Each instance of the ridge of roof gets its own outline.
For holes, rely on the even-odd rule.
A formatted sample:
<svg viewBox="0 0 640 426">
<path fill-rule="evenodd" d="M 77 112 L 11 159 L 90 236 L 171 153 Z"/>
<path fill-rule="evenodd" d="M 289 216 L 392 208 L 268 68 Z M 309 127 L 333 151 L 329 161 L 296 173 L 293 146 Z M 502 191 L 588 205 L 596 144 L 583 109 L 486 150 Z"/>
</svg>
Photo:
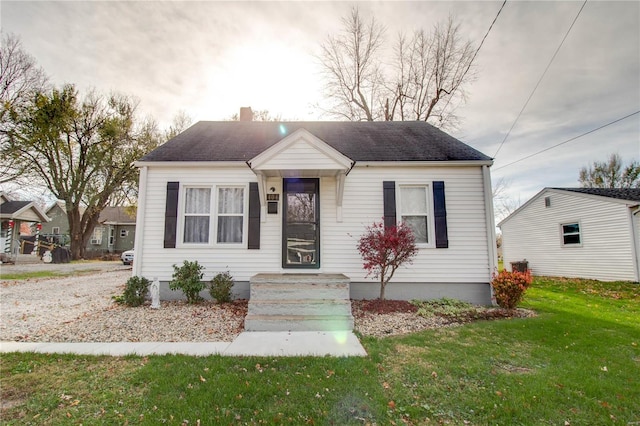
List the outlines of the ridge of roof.
<svg viewBox="0 0 640 426">
<path fill-rule="evenodd" d="M 354 161 L 491 161 L 492 159 L 441 130 L 425 122 L 416 121 L 386 122 L 297 121 L 283 122 L 199 121 L 195 124 L 140 159 L 144 162 L 215 161 L 248 161 L 297 130 L 303 128 Z"/>
<path fill-rule="evenodd" d="M 635 201 L 640 202 L 640 188 L 561 188 L 549 188 L 552 189 L 561 190 L 592 195 L 624 200 Z"/>
</svg>

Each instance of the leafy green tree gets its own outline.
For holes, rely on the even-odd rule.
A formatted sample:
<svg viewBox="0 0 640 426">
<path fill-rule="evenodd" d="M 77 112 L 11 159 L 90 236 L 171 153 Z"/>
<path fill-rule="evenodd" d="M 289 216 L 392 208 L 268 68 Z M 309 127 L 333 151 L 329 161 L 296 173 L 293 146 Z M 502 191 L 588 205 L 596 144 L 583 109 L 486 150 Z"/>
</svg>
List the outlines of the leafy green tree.
<svg viewBox="0 0 640 426">
<path fill-rule="evenodd" d="M 640 163 L 637 161 L 633 161 L 625 167 L 619 154 L 615 153 L 610 155 L 608 162 L 601 162 L 595 161 L 592 166 L 582 167 L 579 172 L 579 181 L 582 188 L 640 188 Z"/>
<path fill-rule="evenodd" d="M 72 259 L 84 258 L 86 244 L 98 222 L 99 213 L 118 198 L 137 187 L 138 171 L 132 163 L 158 145 L 161 140 L 154 121 L 141 120 L 136 117 L 136 102 L 128 96 L 117 94 L 107 96 L 92 92 L 80 99 L 74 85 L 67 85 L 62 88 L 36 94 L 32 103 L 22 109 L 10 108 L 11 128 L 3 135 L 7 141 L 5 152 L 34 183 L 41 183 L 56 197 L 65 202 L 70 230 Z"/>
</svg>

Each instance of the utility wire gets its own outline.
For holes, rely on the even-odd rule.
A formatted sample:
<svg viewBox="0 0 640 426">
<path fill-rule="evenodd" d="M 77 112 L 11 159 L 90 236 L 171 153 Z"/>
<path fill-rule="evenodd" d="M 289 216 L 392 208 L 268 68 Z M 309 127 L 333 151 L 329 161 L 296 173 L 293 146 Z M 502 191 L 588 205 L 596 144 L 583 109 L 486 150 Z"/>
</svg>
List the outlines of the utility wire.
<svg viewBox="0 0 640 426">
<path fill-rule="evenodd" d="M 567 143 L 575 140 L 582 137 L 619 122 L 640 113 L 640 110 L 639 110 L 620 118 L 576 136 L 552 146 L 544 149 L 511 162 L 505 165 L 499 167 L 493 170 L 496 171 L 505 168 L 514 164 L 545 152 Z"/>
<path fill-rule="evenodd" d="M 493 156 L 495 159 L 503 146 L 505 142 L 516 125 L 519 119 L 529 103 L 556 57 L 564 43 L 585 6 L 588 0 L 585 0 L 570 26 L 561 42 L 552 57 L 540 78 L 519 113 Z"/>
<path fill-rule="evenodd" d="M 466 74 L 467 74 L 477 55 L 484 43 L 486 39 L 493 27 L 507 2 L 507 0 L 504 1 L 483 38 L 481 42 L 476 50 L 469 63 L 460 80 L 462 80 Z M 444 112 L 448 106 L 452 96 L 448 96 L 447 102 L 442 110 Z M 452 91 L 451 95 L 454 93 Z"/>
</svg>

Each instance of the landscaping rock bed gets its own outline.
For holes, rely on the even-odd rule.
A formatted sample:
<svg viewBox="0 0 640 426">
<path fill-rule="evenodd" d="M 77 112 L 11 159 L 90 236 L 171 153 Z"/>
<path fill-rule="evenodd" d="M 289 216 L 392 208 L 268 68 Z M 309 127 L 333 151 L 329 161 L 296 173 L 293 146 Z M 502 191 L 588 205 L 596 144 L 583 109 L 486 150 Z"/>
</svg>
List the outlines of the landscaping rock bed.
<svg viewBox="0 0 640 426">
<path fill-rule="evenodd" d="M 163 302 L 160 309 L 152 309 L 148 304 L 132 308 L 113 303 L 112 296 L 122 294 L 126 281 L 132 272 L 119 270 L 62 278 L 24 280 L 17 282 L 3 282 L 0 286 L 0 340 L 34 342 L 130 342 L 153 341 L 179 342 L 186 341 L 202 342 L 231 341 L 242 331 L 247 310 L 247 301 L 243 300 L 221 305 L 208 301 L 193 305 L 181 301 Z M 481 319 L 507 318 L 529 316 L 534 313 L 524 310 L 506 310 L 495 308 L 475 308 L 468 312 L 458 313 L 454 318 L 436 315 L 426 318 L 418 315 L 416 306 L 406 301 L 375 300 L 371 301 L 352 301 L 352 310 L 355 321 L 355 330 L 362 335 L 380 337 L 404 334 L 432 328 L 451 326 Z"/>
</svg>

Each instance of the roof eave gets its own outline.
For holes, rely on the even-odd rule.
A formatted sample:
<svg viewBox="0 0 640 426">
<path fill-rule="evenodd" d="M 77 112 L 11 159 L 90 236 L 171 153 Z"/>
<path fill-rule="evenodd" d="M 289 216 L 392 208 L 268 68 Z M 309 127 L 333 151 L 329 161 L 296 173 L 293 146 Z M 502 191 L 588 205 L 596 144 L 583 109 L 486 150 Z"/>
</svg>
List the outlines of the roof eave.
<svg viewBox="0 0 640 426">
<path fill-rule="evenodd" d="M 247 167 L 245 160 L 240 160 L 236 161 L 136 161 L 133 165 L 139 168 L 146 167 L 176 167 L 187 168 L 210 167 L 214 165 L 217 167 Z"/>
<path fill-rule="evenodd" d="M 474 167 L 483 166 L 493 166 L 493 160 L 436 160 L 434 161 L 357 161 L 355 167 L 370 167 L 374 166 L 381 167 L 451 167 L 470 166 Z"/>
</svg>

